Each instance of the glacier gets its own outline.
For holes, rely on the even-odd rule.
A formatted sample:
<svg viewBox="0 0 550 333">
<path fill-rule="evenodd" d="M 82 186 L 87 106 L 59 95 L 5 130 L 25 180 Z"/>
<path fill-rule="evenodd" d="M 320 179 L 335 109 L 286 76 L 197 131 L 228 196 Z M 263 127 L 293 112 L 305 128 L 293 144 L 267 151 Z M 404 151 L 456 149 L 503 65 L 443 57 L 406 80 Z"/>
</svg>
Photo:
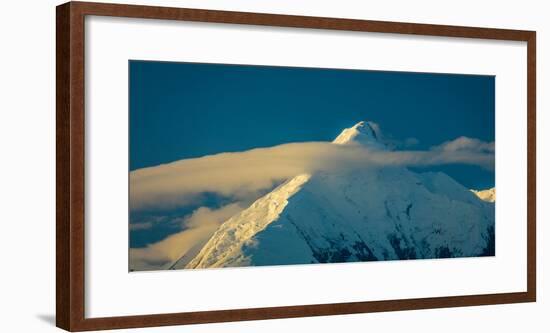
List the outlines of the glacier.
<svg viewBox="0 0 550 333">
<path fill-rule="evenodd" d="M 444 173 L 438 172 L 414 172 L 402 166 L 366 166 L 362 168 L 325 171 L 312 174 L 300 174 L 288 180 L 222 224 L 192 260 L 176 260 L 171 269 L 230 267 L 391 260 L 491 256 L 495 254 L 494 235 L 495 221 L 494 202 L 480 198 L 479 193 L 469 190 Z M 361 145 L 373 150 L 384 150 L 389 149 L 380 139 L 380 134 L 371 123 L 362 121 L 350 128 L 345 129 L 332 143 L 340 145 Z"/>
</svg>

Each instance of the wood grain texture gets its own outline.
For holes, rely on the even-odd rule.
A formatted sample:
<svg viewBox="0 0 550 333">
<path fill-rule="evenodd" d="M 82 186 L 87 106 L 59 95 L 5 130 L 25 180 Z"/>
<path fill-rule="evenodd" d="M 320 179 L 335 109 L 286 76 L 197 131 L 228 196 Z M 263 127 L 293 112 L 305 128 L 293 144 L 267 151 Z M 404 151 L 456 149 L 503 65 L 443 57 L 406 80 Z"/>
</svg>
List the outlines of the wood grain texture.
<svg viewBox="0 0 550 333">
<path fill-rule="evenodd" d="M 70 105 L 69 99 L 70 95 L 69 83 L 70 79 L 69 57 L 70 35 L 69 12 L 70 5 L 66 4 L 56 8 L 56 323 L 58 327 L 69 328 L 70 296 L 71 291 L 70 282 L 70 213 L 68 205 L 70 192 L 69 183 L 70 164 L 69 162 L 70 156 L 69 113 Z"/>
<path fill-rule="evenodd" d="M 536 32 L 528 31 L 390 22 L 236 12 L 96 3 L 70 2 L 57 7 L 56 12 L 56 150 L 56 323 L 58 327 L 71 331 L 143 327 L 313 316 L 465 306 L 528 302 L 536 301 Z M 84 170 L 85 162 L 84 57 L 85 53 L 84 28 L 84 17 L 89 15 L 253 25 L 389 33 L 432 36 L 522 41 L 527 42 L 527 96 L 528 144 L 527 159 L 528 163 L 527 234 L 527 292 L 362 302 L 293 306 L 132 316 L 100 318 L 85 318 L 84 268 L 85 264 L 84 232 L 85 228 L 84 211 L 85 207 Z"/>
<path fill-rule="evenodd" d="M 532 32 L 529 37 L 527 45 L 527 136 L 527 285 L 528 283 L 527 293 L 532 301 L 536 301 L 536 231 L 536 133 L 536 33 Z"/>
</svg>

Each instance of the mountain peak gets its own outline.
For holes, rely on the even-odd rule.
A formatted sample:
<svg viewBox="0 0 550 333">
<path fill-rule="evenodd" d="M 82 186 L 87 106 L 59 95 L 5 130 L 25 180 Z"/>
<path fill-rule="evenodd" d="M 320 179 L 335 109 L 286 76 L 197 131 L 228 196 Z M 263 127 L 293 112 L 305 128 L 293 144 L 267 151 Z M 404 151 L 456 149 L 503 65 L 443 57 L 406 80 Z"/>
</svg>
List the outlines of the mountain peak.
<svg viewBox="0 0 550 333">
<path fill-rule="evenodd" d="M 375 123 L 367 121 L 361 121 L 351 127 L 344 129 L 336 138 L 332 143 L 339 144 L 359 144 L 379 148 L 383 148 L 384 146 L 379 140 L 377 131 L 379 127 Z"/>
<path fill-rule="evenodd" d="M 375 127 L 377 127 L 376 123 L 365 121 L 360 121 L 351 128 L 353 128 L 362 133 L 371 135 L 375 138 L 377 138 Z"/>
<path fill-rule="evenodd" d="M 460 257 L 472 257 L 494 255 L 494 240 L 490 237 L 494 229 L 494 207 L 474 201 L 467 189 L 443 173 L 418 173 L 402 168 L 375 169 L 365 168 L 352 174 L 340 173 L 317 175 L 301 174 L 287 181 L 257 200 L 248 208 L 233 216 L 222 224 L 196 256 L 186 264 L 178 259 L 171 269 L 188 268 L 209 268 L 324 263 Z"/>
</svg>

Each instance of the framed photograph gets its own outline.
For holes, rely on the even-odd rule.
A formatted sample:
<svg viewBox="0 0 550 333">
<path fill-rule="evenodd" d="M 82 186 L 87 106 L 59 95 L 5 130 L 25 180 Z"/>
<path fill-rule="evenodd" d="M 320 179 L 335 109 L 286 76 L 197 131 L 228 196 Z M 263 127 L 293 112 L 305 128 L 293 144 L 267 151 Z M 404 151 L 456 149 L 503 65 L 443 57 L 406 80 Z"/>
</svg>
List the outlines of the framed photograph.
<svg viewBox="0 0 550 333">
<path fill-rule="evenodd" d="M 536 301 L 535 135 L 536 33 L 527 31 L 127 5 L 72 2 L 57 6 L 57 326 L 70 331 L 140 327 L 527 302 Z"/>
</svg>

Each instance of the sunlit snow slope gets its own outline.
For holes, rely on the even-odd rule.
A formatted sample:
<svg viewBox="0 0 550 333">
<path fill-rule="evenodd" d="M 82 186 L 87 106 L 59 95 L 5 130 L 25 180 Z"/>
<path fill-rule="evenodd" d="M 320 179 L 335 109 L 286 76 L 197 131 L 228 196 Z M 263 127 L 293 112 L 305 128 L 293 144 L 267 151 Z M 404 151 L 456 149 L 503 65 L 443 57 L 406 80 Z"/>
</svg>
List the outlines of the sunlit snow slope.
<svg viewBox="0 0 550 333">
<path fill-rule="evenodd" d="M 478 190 L 471 190 L 472 192 L 482 200 L 488 202 L 495 202 L 496 198 L 496 194 L 495 189 L 494 187 L 489 189 L 477 191 Z"/>
<path fill-rule="evenodd" d="M 443 173 L 415 173 L 403 167 L 367 167 L 363 169 L 299 175 L 284 183 L 240 213 L 227 220 L 214 234 L 194 259 L 187 264 L 185 268 L 198 268 L 317 263 L 478 256 L 494 255 L 494 204 L 481 200 L 473 193 Z M 373 127 L 368 122 L 361 122 L 351 128 L 345 130 L 334 140 L 334 144 L 353 145 L 364 145 L 372 149 L 386 149 Z M 176 264 L 173 268 L 184 268 Z"/>
</svg>

